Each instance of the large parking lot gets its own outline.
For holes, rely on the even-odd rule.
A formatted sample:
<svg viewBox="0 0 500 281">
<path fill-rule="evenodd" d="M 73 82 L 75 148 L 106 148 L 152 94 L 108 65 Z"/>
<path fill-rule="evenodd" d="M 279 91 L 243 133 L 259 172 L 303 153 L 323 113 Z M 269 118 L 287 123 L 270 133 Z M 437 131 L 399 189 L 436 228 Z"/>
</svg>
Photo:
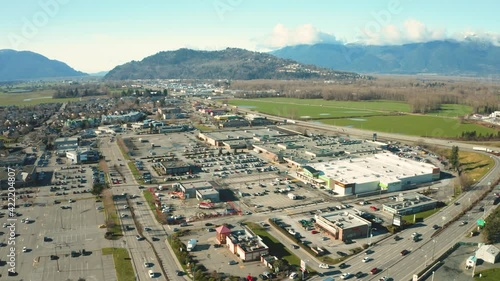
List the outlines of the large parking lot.
<svg viewBox="0 0 500 281">
<path fill-rule="evenodd" d="M 87 280 L 116 280 L 112 256 L 101 256 L 102 247 L 111 247 L 110 242 L 104 239 L 106 229 L 98 228 L 104 221 L 104 216 L 99 207 L 101 203 L 96 201 L 95 197 L 89 193 L 91 184 L 92 171 L 88 165 L 81 168 L 77 166 L 73 169 L 66 169 L 46 167 L 43 173 L 51 184 L 34 188 L 19 188 L 16 192 L 21 195 L 30 194 L 30 198 L 24 199 L 20 197 L 16 202 L 19 207 L 15 210 L 19 215 L 15 223 L 17 236 L 15 240 L 16 263 L 15 269 L 18 275 L 9 277 L 13 280 L 63 280 L 83 278 Z M 1 276 L 8 276 L 9 265 L 3 264 L 0 268 Z M 2 230 L 1 240 L 5 244 L 9 229 L 5 226 Z M 5 258 L 10 247 L 0 247 L 1 261 Z M 7 223 L 7 215 L 0 219 L 1 224 Z"/>
</svg>

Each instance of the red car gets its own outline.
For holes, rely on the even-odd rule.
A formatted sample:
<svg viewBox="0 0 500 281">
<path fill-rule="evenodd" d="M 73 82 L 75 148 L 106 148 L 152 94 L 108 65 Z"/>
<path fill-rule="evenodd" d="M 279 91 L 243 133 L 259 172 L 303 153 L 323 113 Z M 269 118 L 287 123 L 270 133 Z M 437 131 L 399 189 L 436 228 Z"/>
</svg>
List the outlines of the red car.
<svg viewBox="0 0 500 281">
<path fill-rule="evenodd" d="M 376 211 L 380 210 L 375 206 L 370 206 L 371 209 L 375 211 Z"/>
<path fill-rule="evenodd" d="M 379 269 L 375 267 L 376 268 L 372 268 L 370 271 L 370 274 L 374 275 L 375 274 L 379 272 Z"/>
<path fill-rule="evenodd" d="M 320 233 L 316 230 L 312 230 L 311 233 L 313 234 L 315 234 Z"/>
</svg>

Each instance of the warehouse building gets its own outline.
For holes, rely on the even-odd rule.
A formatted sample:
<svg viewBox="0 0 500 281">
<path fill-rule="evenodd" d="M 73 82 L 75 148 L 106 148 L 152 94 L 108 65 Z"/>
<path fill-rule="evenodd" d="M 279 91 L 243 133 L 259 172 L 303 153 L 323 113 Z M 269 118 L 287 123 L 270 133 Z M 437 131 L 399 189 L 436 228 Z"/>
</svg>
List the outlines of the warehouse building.
<svg viewBox="0 0 500 281">
<path fill-rule="evenodd" d="M 439 179 L 441 170 L 433 165 L 404 158 L 388 153 L 371 154 L 366 157 L 347 159 L 331 162 L 311 163 L 308 165 L 310 170 L 315 170 L 320 172 L 313 174 L 304 169 L 298 172 L 300 178 L 316 184 L 323 188 L 330 189 L 340 195 L 350 195 L 366 193 L 401 191 L 415 187 L 420 184 L 434 181 Z"/>
<path fill-rule="evenodd" d="M 359 238 L 365 238 L 369 236 L 371 229 L 371 222 L 353 213 L 348 210 L 343 210 L 341 211 L 323 214 L 316 214 L 315 217 L 317 225 L 329 233 L 335 239 L 344 241 Z"/>
</svg>

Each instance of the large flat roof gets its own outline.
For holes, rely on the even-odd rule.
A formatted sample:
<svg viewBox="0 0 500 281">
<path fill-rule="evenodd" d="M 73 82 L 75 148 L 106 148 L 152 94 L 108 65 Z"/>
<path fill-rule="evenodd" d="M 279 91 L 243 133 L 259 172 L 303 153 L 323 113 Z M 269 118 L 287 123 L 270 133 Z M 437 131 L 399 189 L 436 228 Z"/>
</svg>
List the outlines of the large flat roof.
<svg viewBox="0 0 500 281">
<path fill-rule="evenodd" d="M 436 203 L 437 201 L 433 199 L 422 194 L 411 192 L 413 193 L 404 193 L 398 194 L 400 195 L 396 197 L 396 201 L 392 202 L 384 203 L 383 205 L 393 209 L 400 210 L 411 207 L 414 207 L 418 205 L 423 205 L 431 203 Z"/>
<path fill-rule="evenodd" d="M 343 229 L 347 229 L 361 226 L 366 225 L 370 225 L 372 224 L 368 221 L 353 213 L 349 210 L 339 210 L 339 211 L 328 213 L 319 214 L 315 215 L 315 219 L 323 219 L 335 225 L 339 228 Z"/>
<path fill-rule="evenodd" d="M 240 139 L 251 139 L 257 137 L 268 136 L 269 138 L 280 137 L 287 135 L 283 132 L 274 128 L 261 128 L 259 129 L 235 130 L 228 131 L 208 132 L 203 134 L 213 139 L 220 141 Z"/>
<path fill-rule="evenodd" d="M 390 153 L 380 153 L 365 157 L 348 159 L 336 161 L 310 164 L 310 166 L 322 172 L 326 176 L 337 180 L 344 183 L 363 183 L 377 181 L 389 183 L 400 181 L 400 179 L 425 174 L 431 174 L 436 167 L 434 165 L 403 158 Z"/>
</svg>

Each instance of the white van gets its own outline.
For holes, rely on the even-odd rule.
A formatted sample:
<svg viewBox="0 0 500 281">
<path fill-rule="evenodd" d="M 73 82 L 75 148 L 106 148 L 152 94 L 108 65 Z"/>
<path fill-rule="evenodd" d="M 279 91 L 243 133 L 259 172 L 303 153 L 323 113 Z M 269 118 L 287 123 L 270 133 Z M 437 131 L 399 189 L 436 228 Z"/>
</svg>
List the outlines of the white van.
<svg viewBox="0 0 500 281">
<path fill-rule="evenodd" d="M 154 278 L 155 277 L 155 273 L 151 270 L 148 271 L 149 275 L 150 278 Z"/>
</svg>

